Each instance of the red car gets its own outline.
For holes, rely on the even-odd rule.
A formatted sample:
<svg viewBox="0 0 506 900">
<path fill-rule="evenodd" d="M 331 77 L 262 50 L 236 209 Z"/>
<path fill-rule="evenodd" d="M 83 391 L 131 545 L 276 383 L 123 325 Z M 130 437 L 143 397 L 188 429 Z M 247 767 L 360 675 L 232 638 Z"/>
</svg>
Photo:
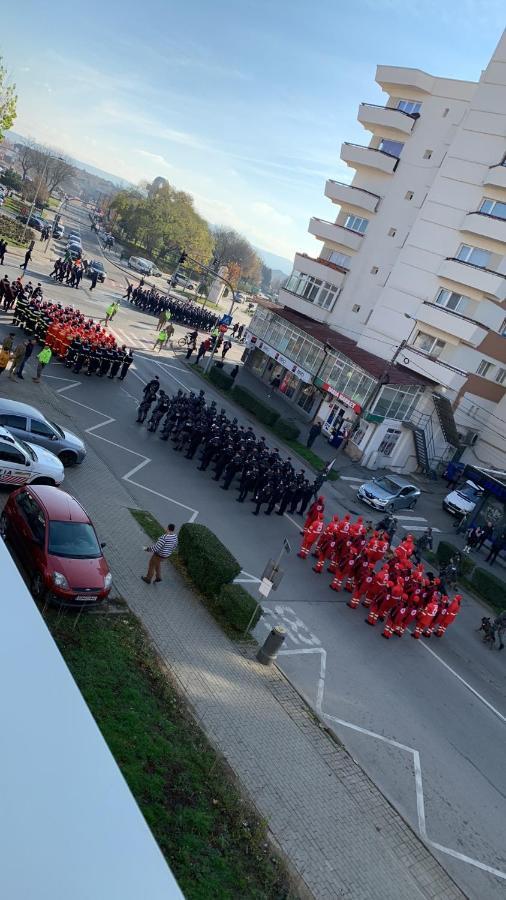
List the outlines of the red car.
<svg viewBox="0 0 506 900">
<path fill-rule="evenodd" d="M 103 544 L 99 543 L 94 527 L 83 507 L 74 497 L 56 487 L 41 485 L 30 485 L 16 490 L 10 495 L 0 519 L 0 537 L 9 541 L 29 576 L 32 595 L 39 600 L 48 600 L 62 606 L 77 607 L 95 604 L 106 598 L 111 589 L 112 577 L 102 551 Z"/>
</svg>

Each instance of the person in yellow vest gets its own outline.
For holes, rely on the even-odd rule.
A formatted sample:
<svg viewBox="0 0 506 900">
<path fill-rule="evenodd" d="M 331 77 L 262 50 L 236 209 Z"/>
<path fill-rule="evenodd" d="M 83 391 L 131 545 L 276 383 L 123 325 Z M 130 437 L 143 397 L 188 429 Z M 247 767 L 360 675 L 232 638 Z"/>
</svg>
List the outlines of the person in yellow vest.
<svg viewBox="0 0 506 900">
<path fill-rule="evenodd" d="M 159 352 L 163 348 L 166 343 L 168 339 L 168 335 L 166 330 L 163 327 L 158 333 L 156 337 L 154 345 L 153 344 L 153 349 L 158 349 Z"/>
<path fill-rule="evenodd" d="M 105 325 L 107 325 L 114 317 L 119 309 L 119 303 L 114 301 L 106 308 L 106 312 Z"/>
<path fill-rule="evenodd" d="M 40 382 L 40 378 L 43 370 L 49 363 L 52 357 L 52 352 L 49 346 L 45 345 L 42 349 L 37 356 L 37 365 L 36 376 L 31 379 L 35 382 Z"/>
</svg>

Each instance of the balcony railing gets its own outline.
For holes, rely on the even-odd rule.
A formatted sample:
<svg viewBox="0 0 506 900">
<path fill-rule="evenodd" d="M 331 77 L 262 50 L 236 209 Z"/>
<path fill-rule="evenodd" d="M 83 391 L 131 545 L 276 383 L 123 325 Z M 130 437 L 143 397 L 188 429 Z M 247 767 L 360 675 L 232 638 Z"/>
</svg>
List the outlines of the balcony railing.
<svg viewBox="0 0 506 900">
<path fill-rule="evenodd" d="M 378 148 L 376 148 L 351 142 L 344 142 L 342 146 L 344 148 L 348 147 L 357 149 L 358 150 L 366 155 L 371 154 L 377 154 L 379 159 L 389 159 L 393 161 L 391 172 L 395 172 L 400 161 L 399 157 Z"/>
<path fill-rule="evenodd" d="M 445 261 L 456 262 L 474 269 L 479 271 L 486 272 L 497 277 L 501 278 L 506 279 L 506 275 L 491 269 L 466 261 L 460 259 L 455 257 L 447 257 Z"/>
<path fill-rule="evenodd" d="M 341 273 L 346 275 L 350 271 L 346 268 L 338 265 L 328 260 L 326 260 L 320 257 L 316 258 L 309 255 L 305 253 L 298 253 L 297 255 L 307 259 L 312 262 L 323 265 L 333 270 Z"/>
<path fill-rule="evenodd" d="M 398 108 L 385 105 L 381 104 L 375 104 L 366 102 L 362 102 L 361 106 L 365 107 L 369 107 L 379 109 L 391 110 L 406 116 L 414 120 L 420 119 L 420 113 L 409 113 L 404 110 Z"/>
</svg>

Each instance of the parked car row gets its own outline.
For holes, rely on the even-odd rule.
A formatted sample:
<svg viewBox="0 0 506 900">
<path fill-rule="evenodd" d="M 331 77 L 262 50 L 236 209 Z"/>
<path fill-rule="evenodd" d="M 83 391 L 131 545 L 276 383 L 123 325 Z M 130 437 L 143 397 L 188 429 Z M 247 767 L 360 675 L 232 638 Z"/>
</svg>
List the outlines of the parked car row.
<svg viewBox="0 0 506 900">
<path fill-rule="evenodd" d="M 36 407 L 0 398 L 0 486 L 17 488 L 10 494 L 0 518 L 0 537 L 12 547 L 17 560 L 27 576 L 33 596 L 38 600 L 72 608 L 92 607 L 103 601 L 111 591 L 112 577 L 102 551 L 106 544 L 100 543 L 92 522 L 80 502 L 59 487 L 64 479 L 64 467 L 83 462 L 86 456 L 86 446 L 76 435 L 48 419 Z"/>
</svg>

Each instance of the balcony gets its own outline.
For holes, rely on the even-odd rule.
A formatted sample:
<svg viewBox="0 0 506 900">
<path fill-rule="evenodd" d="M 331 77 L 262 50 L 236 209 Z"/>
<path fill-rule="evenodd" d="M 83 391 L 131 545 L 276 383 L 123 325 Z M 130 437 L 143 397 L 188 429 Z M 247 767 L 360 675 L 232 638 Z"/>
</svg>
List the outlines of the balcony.
<svg viewBox="0 0 506 900">
<path fill-rule="evenodd" d="M 399 162 L 399 158 L 378 149 L 361 145 L 346 142 L 342 145 L 340 156 L 343 161 L 352 168 L 358 169 L 365 167 L 387 175 L 392 175 L 395 171 Z"/>
<path fill-rule="evenodd" d="M 342 226 L 313 217 L 310 221 L 308 231 L 318 239 L 331 244 L 337 248 L 355 252 L 359 250 L 363 239 L 363 235 Z"/>
<path fill-rule="evenodd" d="M 452 258 L 447 258 L 442 263 L 438 272 L 439 276 L 453 283 L 473 288 L 501 302 L 506 301 L 506 276 L 500 273 L 486 269 Z"/>
<path fill-rule="evenodd" d="M 443 361 L 428 355 L 408 345 L 403 351 L 398 361 L 404 366 L 432 380 L 435 384 L 443 386 L 451 390 L 458 391 L 463 386 L 467 379 L 467 373 L 450 365 Z"/>
<path fill-rule="evenodd" d="M 418 69 L 413 68 L 378 65 L 377 67 L 375 80 L 386 93 L 396 96 L 402 96 L 406 91 L 412 99 L 417 99 L 419 94 L 431 94 L 434 82 L 434 77 Z"/>
<path fill-rule="evenodd" d="M 403 140 L 412 133 L 416 121 L 419 115 L 413 115 L 393 107 L 374 105 L 376 104 L 361 103 L 359 107 L 358 120 L 365 128 L 375 134 L 380 134 L 382 137 L 391 138 L 395 140 Z"/>
<path fill-rule="evenodd" d="M 279 304 L 293 310 L 320 323 L 326 323 L 332 314 L 331 310 L 320 307 L 316 305 L 302 296 L 286 289 L 282 287 L 279 291 Z"/>
<path fill-rule="evenodd" d="M 340 205 L 348 207 L 353 207 L 362 212 L 364 211 L 373 213 L 377 211 L 381 198 L 377 195 L 373 193 L 351 185 L 329 179 L 326 183 L 325 190 L 325 196 Z"/>
<path fill-rule="evenodd" d="M 303 253 L 296 253 L 294 261 L 294 269 L 299 272 L 305 273 L 323 281 L 329 282 L 342 288 L 347 274 L 347 270 L 329 261 L 315 258 Z"/>
<path fill-rule="evenodd" d="M 491 185 L 497 187 L 506 189 L 506 165 L 502 164 L 498 164 L 489 168 L 483 180 L 483 185 Z"/>
<path fill-rule="evenodd" d="M 461 230 L 475 234 L 500 244 L 506 244 L 506 220 L 489 214 L 478 211 L 474 211 L 467 214 L 462 225 Z M 500 252 L 504 248 L 497 248 Z"/>
<path fill-rule="evenodd" d="M 446 334 L 451 335 L 463 342 L 474 347 L 478 346 L 488 333 L 487 329 L 476 322 L 468 318 L 439 305 L 425 301 L 416 313 L 417 321 L 431 326 Z"/>
</svg>

